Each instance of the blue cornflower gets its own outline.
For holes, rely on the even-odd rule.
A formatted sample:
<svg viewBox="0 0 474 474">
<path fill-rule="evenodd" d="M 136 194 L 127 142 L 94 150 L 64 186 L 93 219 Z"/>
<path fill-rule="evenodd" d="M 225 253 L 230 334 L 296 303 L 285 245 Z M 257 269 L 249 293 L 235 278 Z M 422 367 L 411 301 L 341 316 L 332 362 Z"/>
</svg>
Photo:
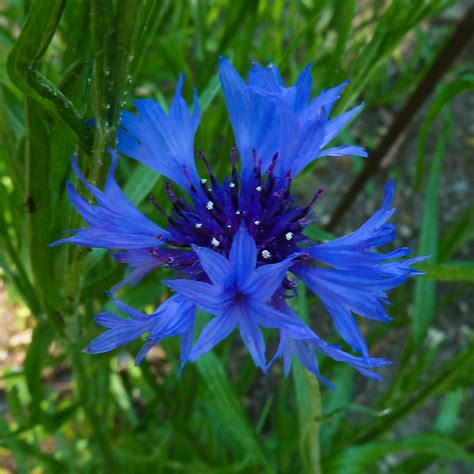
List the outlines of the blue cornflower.
<svg viewBox="0 0 474 474">
<path fill-rule="evenodd" d="M 72 203 L 89 226 L 51 245 L 67 242 L 88 247 L 121 250 L 113 254 L 117 261 L 128 264 L 129 276 L 112 291 L 127 283 L 134 286 L 148 273 L 164 265 L 177 276 L 164 282 L 176 293 L 148 316 L 111 297 L 119 309 L 130 317 L 126 320 L 112 313 L 100 313 L 95 320 L 108 330 L 89 344 L 84 351 L 91 353 L 107 352 L 145 335 L 146 343 L 137 356 L 138 364 L 154 344 L 167 337 L 181 336 L 181 366 L 202 356 L 237 328 L 256 365 L 265 372 L 276 358 L 283 357 L 285 372 L 289 371 L 293 356 L 326 384 L 331 385 L 319 372 L 316 356 L 318 352 L 350 365 L 367 377 L 382 378 L 370 370 L 391 363 L 383 359 L 370 357 L 367 346 L 353 315 L 385 322 L 391 320 L 383 306 L 388 303 L 386 292 L 419 272 L 409 266 L 423 258 L 403 259 L 410 250 L 403 247 L 385 254 L 374 250 L 394 240 L 395 227 L 387 222 L 396 209 L 391 208 L 394 194 L 394 181 L 387 182 L 382 207 L 356 231 L 327 243 L 311 242 L 303 232 L 312 220 L 311 207 L 322 191 L 317 191 L 307 206 L 297 205 L 291 191 L 293 178 L 311 162 L 323 156 L 366 155 L 365 149 L 355 146 L 327 147 L 360 108 L 356 107 L 343 114 L 330 118 L 331 111 L 347 82 L 321 93 L 310 101 L 311 78 L 309 65 L 303 70 L 294 86 L 285 87 L 275 66 L 252 65 L 247 84 L 223 57 L 218 68 L 237 148 L 231 151 L 231 173 L 221 181 L 216 178 L 204 154 L 199 150 L 198 157 L 206 167 L 207 177 L 200 177 L 194 155 L 194 139 L 201 113 L 195 92 L 192 114 L 182 96 L 183 75 L 180 79 L 168 114 L 154 100 L 135 101 L 139 116 L 123 111 L 117 149 L 168 178 L 164 190 L 173 207 L 169 215 L 151 198 L 152 204 L 166 217 L 166 228 L 161 227 L 139 212 L 124 195 L 113 176 L 119 158 L 112 150 L 112 163 L 103 191 L 89 184 L 73 159 L 73 170 L 95 199 L 98 205 L 89 204 L 69 182 L 67 191 Z M 326 343 L 295 314 L 288 304 L 288 299 L 297 295 L 295 275 L 320 298 L 341 337 L 358 356 L 343 351 L 340 346 Z M 281 344 L 272 360 L 267 362 L 262 327 L 278 329 Z M 197 307 L 212 316 L 194 343 L 194 322 Z M 171 182 L 183 189 L 186 197 L 177 195 Z"/>
</svg>

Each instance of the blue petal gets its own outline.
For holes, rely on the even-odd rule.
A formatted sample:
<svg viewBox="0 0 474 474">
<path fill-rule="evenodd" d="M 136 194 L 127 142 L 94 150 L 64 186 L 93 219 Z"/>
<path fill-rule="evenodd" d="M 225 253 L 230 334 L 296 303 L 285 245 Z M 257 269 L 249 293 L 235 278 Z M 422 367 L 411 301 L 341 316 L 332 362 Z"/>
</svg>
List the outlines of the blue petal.
<svg viewBox="0 0 474 474">
<path fill-rule="evenodd" d="M 155 323 L 150 331 L 150 339 L 160 339 L 171 336 L 182 335 L 194 326 L 195 307 L 193 302 L 179 295 L 173 295 L 162 304 L 153 314 L 155 319 Z"/>
<path fill-rule="evenodd" d="M 385 187 L 385 199 L 380 209 L 363 225 L 355 232 L 330 242 L 307 249 L 308 253 L 314 258 L 334 267 L 333 269 L 304 268 L 300 266 L 294 270 L 312 290 L 320 297 L 331 316 L 339 333 L 351 347 L 367 356 L 367 347 L 350 313 L 387 323 L 390 319 L 383 305 L 388 303 L 386 291 L 398 286 L 411 276 L 418 273 L 409 266 L 420 259 L 385 263 L 388 260 L 405 256 L 409 253 L 409 249 L 401 248 L 386 254 L 375 253 L 372 248 L 392 241 L 394 237 L 394 227 L 386 223 L 395 210 L 390 208 L 394 194 L 394 184 L 390 180 Z"/>
<path fill-rule="evenodd" d="M 154 323 L 150 329 L 150 334 L 148 338 L 151 342 L 143 347 L 137 356 L 134 364 L 138 365 L 152 347 L 162 339 L 173 336 L 182 336 L 181 355 L 181 370 L 189 354 L 190 346 L 188 347 L 192 342 L 194 329 L 195 307 L 193 303 L 178 295 L 174 295 L 163 303 L 156 311 L 153 315 Z"/>
<path fill-rule="evenodd" d="M 285 329 L 292 337 L 301 338 L 307 338 L 312 337 L 313 333 L 309 327 L 294 313 L 283 312 L 273 308 L 268 305 L 250 305 L 253 313 L 253 318 L 258 325 L 267 328 Z"/>
<path fill-rule="evenodd" d="M 192 348 L 194 337 L 194 327 L 192 324 L 189 329 L 184 332 L 181 337 L 180 362 L 180 373 L 184 367 L 184 366 L 189 358 Z"/>
<path fill-rule="evenodd" d="M 250 309 L 247 305 L 241 305 L 234 308 L 233 314 L 232 316 L 238 319 L 239 325 L 239 331 L 242 339 L 253 359 L 257 367 L 261 368 L 266 374 L 265 344 L 263 336 L 261 331 L 257 325 L 253 320 L 253 315 Z"/>
<path fill-rule="evenodd" d="M 191 280 L 179 279 L 177 280 L 165 280 L 164 283 L 166 284 L 172 289 L 184 297 L 190 300 L 203 310 L 212 314 L 219 314 L 231 301 L 228 294 L 222 291 L 221 287 L 216 287 L 207 283 Z"/>
<path fill-rule="evenodd" d="M 368 155 L 367 151 L 363 148 L 358 146 L 353 146 L 347 145 L 345 146 L 339 146 L 322 150 L 318 155 L 318 159 L 325 156 L 356 156 L 367 157 Z"/>
<path fill-rule="evenodd" d="M 76 209 L 81 215 L 90 227 L 94 227 L 108 231 L 116 231 L 119 229 L 125 233 L 129 233 L 136 232 L 137 234 L 142 233 L 148 234 L 154 231 L 159 233 L 159 228 L 150 221 L 145 223 L 135 220 L 133 215 L 129 217 L 127 210 L 124 213 L 122 207 L 116 206 L 113 211 L 104 206 L 94 206 L 89 204 L 76 190 L 71 183 L 68 182 L 66 188 L 67 193 L 70 200 Z"/>
<path fill-rule="evenodd" d="M 350 268 L 366 264 L 377 264 L 389 259 L 397 258 L 409 254 L 409 249 L 404 248 L 385 255 L 377 253 L 371 251 L 372 248 L 392 242 L 395 235 L 395 227 L 386 223 L 393 214 L 395 210 L 390 208 L 394 197 L 394 183 L 391 179 L 385 186 L 385 196 L 384 201 L 380 209 L 376 212 L 361 226 L 355 231 L 347 235 L 334 240 L 308 249 L 308 253 L 314 258 L 322 261 L 337 268 Z"/>
<path fill-rule="evenodd" d="M 148 329 L 148 325 L 138 322 L 130 322 L 113 328 L 100 335 L 89 344 L 83 351 L 92 354 L 108 352 L 126 344 L 142 336 Z"/>
<path fill-rule="evenodd" d="M 115 179 L 114 174 L 118 164 L 118 156 L 113 150 L 109 149 L 108 150 L 112 160 L 107 176 L 103 192 L 89 183 L 82 174 L 77 163 L 77 157 L 73 155 L 72 162 L 72 166 L 76 175 L 94 197 L 99 205 L 113 214 L 128 215 L 128 220 L 132 221 L 136 227 L 138 225 L 145 230 L 149 229 L 153 230 L 158 226 L 145 216 L 130 202 L 121 189 Z"/>
<path fill-rule="evenodd" d="M 253 61 L 251 70 L 249 71 L 248 84 L 252 86 L 260 87 L 269 92 L 278 92 L 283 83 L 278 71 L 274 66 L 266 68 Z"/>
<path fill-rule="evenodd" d="M 247 156 L 249 152 L 248 148 L 252 146 L 250 134 L 251 132 L 248 124 L 249 114 L 247 101 L 248 100 L 244 92 L 245 82 L 230 63 L 224 58 L 220 56 L 219 63 L 219 74 L 220 80 L 224 94 L 229 118 L 233 128 L 237 146 L 241 155 L 242 165 L 249 169 L 252 165 L 251 156 Z"/>
<path fill-rule="evenodd" d="M 381 272 L 384 276 L 393 277 L 395 278 L 402 277 L 406 279 L 411 276 L 424 274 L 424 272 L 410 268 L 410 266 L 418 262 L 423 261 L 431 257 L 429 256 L 420 256 L 422 257 L 417 257 L 398 262 L 393 262 L 382 265 L 379 267 Z"/>
<path fill-rule="evenodd" d="M 372 372 L 369 370 L 390 365 L 392 363 L 382 358 L 358 357 L 349 354 L 341 350 L 339 346 L 332 345 L 327 343 L 313 332 L 311 335 L 303 337 L 295 337 L 295 333 L 291 332 L 286 329 L 280 329 L 280 344 L 276 353 L 269 365 L 269 366 L 278 358 L 283 356 L 284 360 L 285 373 L 288 374 L 293 356 L 296 355 L 305 368 L 317 376 L 320 380 L 331 388 L 333 388 L 332 384 L 320 374 L 316 357 L 315 350 L 320 353 L 329 357 L 337 361 L 347 363 L 360 372 L 364 376 L 381 380 L 381 376 Z M 282 299 L 275 299 L 274 302 L 279 311 L 297 317 Z"/>
<path fill-rule="evenodd" d="M 335 389 L 334 385 L 326 378 L 321 375 L 319 368 L 317 359 L 314 348 L 314 342 L 310 340 L 293 340 L 294 350 L 299 360 L 302 364 L 308 371 L 312 373 L 323 383 L 332 390 L 336 390 Z"/>
<path fill-rule="evenodd" d="M 296 93 L 295 98 L 295 102 L 294 107 L 296 112 L 303 111 L 307 105 L 310 97 L 312 80 L 311 77 L 311 69 L 312 65 L 308 64 L 302 71 L 299 76 L 295 85 Z"/>
<path fill-rule="evenodd" d="M 292 258 L 289 258 L 277 263 L 264 265 L 257 268 L 241 289 L 244 293 L 248 295 L 253 302 L 258 303 L 263 303 L 269 300 L 281 285 L 290 265 Z"/>
<path fill-rule="evenodd" d="M 324 115 L 320 115 L 312 120 L 305 123 L 297 134 L 291 133 L 287 138 L 288 142 L 293 144 L 294 150 L 286 149 L 283 146 L 283 154 L 280 166 L 281 172 L 285 168 L 291 171 L 293 176 L 297 174 L 318 156 L 323 142 L 325 130 L 325 123 L 326 119 Z M 293 134 L 297 135 L 297 138 L 290 136 Z"/>
<path fill-rule="evenodd" d="M 127 263 L 130 273 L 127 278 L 126 278 L 112 289 L 112 294 L 119 290 L 118 289 L 127 284 L 130 286 L 134 286 L 146 275 L 153 270 L 163 265 L 165 261 L 159 259 L 152 255 L 148 249 L 131 249 L 124 252 L 118 252 L 113 254 L 113 256 L 118 262 Z"/>
<path fill-rule="evenodd" d="M 145 321 L 145 322 L 149 321 L 149 317 L 143 313 L 135 309 L 123 302 L 114 297 L 113 295 L 109 294 L 110 297 L 118 309 L 128 315 L 133 319 L 137 321 Z"/>
<path fill-rule="evenodd" d="M 328 120 L 329 114 L 347 82 L 322 93 L 313 101 L 309 103 L 311 84 L 311 65 L 307 66 L 301 73 L 295 85 L 285 88 L 281 79 L 273 65 L 266 68 L 254 63 L 249 75 L 248 87 L 230 64 L 226 60 L 221 60 L 221 78 L 230 118 L 234 129 L 237 145 L 241 155 L 244 171 L 252 166 L 251 151 L 255 150 L 258 158 L 262 164 L 262 171 L 266 170 L 275 152 L 280 154 L 273 171 L 278 177 L 290 172 L 294 176 L 314 160 L 323 156 L 367 155 L 363 148 L 352 146 L 333 147 L 327 150 L 322 150 L 330 141 L 334 139 L 353 116 L 357 113 L 361 106 Z"/>
<path fill-rule="evenodd" d="M 382 294 L 375 294 L 366 288 L 367 282 L 361 283 L 359 287 L 353 287 L 354 282 L 347 278 L 351 275 L 341 275 L 338 286 L 334 285 L 328 284 L 327 279 L 329 270 L 305 269 L 297 273 L 305 283 L 321 300 L 331 316 L 336 329 L 344 340 L 348 343 L 350 347 L 366 356 L 368 355 L 367 345 L 351 313 L 354 312 L 362 316 L 369 317 L 385 322 L 390 320 L 383 307 L 376 297 L 383 298 Z"/>
<path fill-rule="evenodd" d="M 352 109 L 330 120 L 329 121 L 326 126 L 324 138 L 322 146 L 324 146 L 333 140 L 347 124 L 356 114 L 360 111 L 364 104 L 360 104 Z"/>
<path fill-rule="evenodd" d="M 342 246 L 321 244 L 307 249 L 308 253 L 315 259 L 339 269 L 347 268 L 362 267 L 367 265 L 380 264 L 387 260 L 403 257 L 410 253 L 410 249 L 406 247 L 400 248 L 386 254 L 378 253 L 363 247 L 340 245 Z M 331 244 L 338 239 L 327 243 Z"/>
<path fill-rule="evenodd" d="M 385 295 L 379 290 L 389 290 L 401 284 L 412 276 L 420 273 L 409 266 L 428 257 L 421 257 L 399 261 L 392 261 L 406 256 L 410 253 L 410 249 L 405 247 L 399 248 L 385 254 L 374 251 L 375 247 L 392 242 L 395 236 L 395 226 L 386 223 L 396 210 L 391 208 L 394 195 L 394 183 L 391 179 L 385 186 L 385 197 L 381 208 L 354 232 L 326 243 L 307 248 L 308 253 L 315 259 L 333 267 L 340 271 L 338 275 L 331 273 L 326 274 L 334 283 L 341 284 L 343 279 L 349 278 L 344 283 L 348 284 L 355 275 L 359 281 L 351 284 L 357 288 L 354 293 L 366 291 L 362 286 L 366 283 L 368 284 L 366 294 L 374 296 L 382 300 Z"/>
<path fill-rule="evenodd" d="M 305 119 L 313 117 L 319 113 L 324 108 L 327 114 L 331 113 L 332 108 L 339 98 L 340 98 L 342 90 L 350 83 L 350 81 L 346 81 L 332 88 L 331 88 L 326 91 L 322 91 L 309 105 L 304 111 L 304 115 Z"/>
<path fill-rule="evenodd" d="M 244 288 L 248 280 L 255 269 L 257 261 L 257 250 L 255 242 L 252 236 L 248 232 L 244 225 L 242 225 L 237 233 L 234 235 L 229 256 L 230 265 L 233 271 L 236 284 L 238 288 Z"/>
<path fill-rule="evenodd" d="M 277 351 L 268 366 L 271 366 L 276 359 L 283 356 L 284 364 L 284 371 L 286 376 L 288 376 L 294 355 L 296 355 L 303 366 L 310 372 L 331 389 L 334 390 L 334 387 L 332 383 L 320 374 L 317 358 L 313 348 L 314 344 L 312 341 L 303 339 L 298 340 L 288 336 L 285 331 L 280 331 L 280 343 Z"/>
<path fill-rule="evenodd" d="M 228 114 L 233 128 L 234 134 L 242 165 L 242 174 L 246 176 L 253 167 L 253 152 L 256 152 L 258 159 L 262 159 L 263 169 L 267 167 L 273 156 L 278 150 L 279 131 L 277 111 L 274 106 L 273 101 L 247 88 L 244 81 L 233 67 L 225 58 L 221 57 L 219 61 L 219 75 L 225 98 Z M 271 73 L 272 81 L 277 76 Z"/>
<path fill-rule="evenodd" d="M 89 184 L 79 170 L 75 157 L 73 157 L 73 167 L 77 175 L 94 197 L 99 205 L 95 206 L 88 203 L 69 182 L 67 186 L 67 191 L 71 202 L 87 223 L 89 227 L 84 229 L 76 229 L 74 236 L 58 240 L 49 246 L 54 246 L 64 243 L 72 243 L 93 248 L 128 249 L 152 248 L 164 245 L 160 238 L 168 234 L 138 211 L 130 202 L 119 188 L 113 176 L 117 161 L 117 156 L 112 152 L 112 164 L 110 168 L 105 187 L 104 192 Z"/>
<path fill-rule="evenodd" d="M 133 319 L 123 319 L 112 313 L 99 313 L 94 320 L 99 324 L 110 329 L 102 334 L 90 343 L 83 351 L 94 354 L 110 351 L 126 344 L 149 332 L 149 342 L 141 349 L 136 358 L 135 363 L 139 364 L 152 347 L 162 339 L 167 337 L 183 335 L 188 340 L 193 331 L 194 324 L 195 310 L 193 303 L 176 294 L 158 307 L 154 313 L 148 316 L 117 299 L 111 297 L 118 309 L 129 315 Z M 189 351 L 185 348 L 184 359 L 188 356 Z"/>
<path fill-rule="evenodd" d="M 357 325 L 350 311 L 341 306 L 329 303 L 329 301 L 334 302 L 334 300 L 329 300 L 328 298 L 320 296 L 327 310 L 332 317 L 335 326 L 340 335 L 354 351 L 361 353 L 364 357 L 368 357 L 368 350 L 366 342 Z"/>
<path fill-rule="evenodd" d="M 283 357 L 284 367 L 284 371 L 285 377 L 289 377 L 288 376 L 290 372 L 294 354 L 294 346 L 292 338 L 287 338 L 284 331 L 280 331 L 280 341 L 279 345 L 275 354 L 269 363 L 267 369 L 279 358 Z"/>
<path fill-rule="evenodd" d="M 231 283 L 232 275 L 229 260 L 220 254 L 210 249 L 202 247 L 193 246 L 193 248 L 198 257 L 202 267 L 213 284 L 217 286 L 226 287 Z"/>
<path fill-rule="evenodd" d="M 192 350 L 189 356 L 189 361 L 194 361 L 211 350 L 216 345 L 228 336 L 234 329 L 237 323 L 236 318 L 229 312 L 225 312 L 221 316 L 215 317 L 205 326 L 201 333 L 195 346 Z"/>
<path fill-rule="evenodd" d="M 144 345 L 140 350 L 137 355 L 134 362 L 135 366 L 138 366 L 149 352 L 159 341 L 154 341 Z"/>
<path fill-rule="evenodd" d="M 76 235 L 58 240 L 49 245 L 52 247 L 65 243 L 71 243 L 76 245 L 94 248 L 119 249 L 130 249 L 153 248 L 163 244 L 156 236 L 130 233 L 121 233 L 114 231 L 107 231 L 99 229 L 79 229 L 75 230 Z"/>
<path fill-rule="evenodd" d="M 104 327 L 109 328 L 113 328 L 121 326 L 125 325 L 124 324 L 124 319 L 112 313 L 107 313 L 103 312 L 105 313 L 99 313 L 99 314 L 95 316 L 94 321 L 98 324 Z"/>
<path fill-rule="evenodd" d="M 383 322 L 391 321 L 383 306 L 386 299 L 386 290 L 392 289 L 407 279 L 403 277 L 389 278 L 383 277 L 377 268 L 338 270 L 297 267 L 295 272 L 312 290 L 316 294 L 321 298 L 328 310 L 340 307 L 364 317 Z"/>
<path fill-rule="evenodd" d="M 193 132 L 196 133 L 200 120 L 201 116 L 201 112 L 198 98 L 198 94 L 196 88 L 194 88 L 193 93 L 193 109 L 191 119 Z"/>
<path fill-rule="evenodd" d="M 184 76 L 181 75 L 177 86 L 176 93 L 167 115 L 158 103 L 152 100 L 142 100 L 134 102 L 140 115 L 139 117 L 126 112 L 122 114 L 118 139 L 118 150 L 124 154 L 139 161 L 157 172 L 166 176 L 186 189 L 190 187 L 184 171 L 185 167 L 193 182 L 198 182 L 198 175 L 194 158 L 194 137 L 200 117 L 199 105 L 195 93 L 193 113 L 191 114 L 181 94 Z"/>
</svg>

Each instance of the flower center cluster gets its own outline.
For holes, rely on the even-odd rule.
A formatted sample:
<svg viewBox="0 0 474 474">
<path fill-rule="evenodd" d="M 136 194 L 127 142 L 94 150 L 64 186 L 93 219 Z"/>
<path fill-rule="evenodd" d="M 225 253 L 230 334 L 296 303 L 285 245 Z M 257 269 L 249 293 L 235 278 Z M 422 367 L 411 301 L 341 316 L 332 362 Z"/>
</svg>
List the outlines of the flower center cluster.
<svg viewBox="0 0 474 474">
<path fill-rule="evenodd" d="M 312 205 L 323 190 L 316 192 L 310 203 L 304 207 L 296 206 L 290 191 L 292 179 L 290 172 L 283 177 L 275 176 L 273 171 L 279 154 L 274 156 L 266 173 L 262 175 L 261 164 L 254 153 L 254 165 L 251 172 L 243 176 L 238 173 L 236 167 L 236 152 L 232 150 L 232 174 L 221 182 L 215 177 L 205 156 L 200 151 L 198 156 L 206 166 L 208 177 L 200 179 L 199 185 L 193 184 L 185 168 L 183 172 L 188 176 L 191 202 L 176 196 L 170 187 L 170 183 L 166 182 L 166 193 L 172 204 L 172 213 L 168 216 L 152 198 L 152 203 L 166 216 L 171 237 L 164 239 L 168 246 L 176 249 L 189 250 L 192 245 L 210 248 L 228 257 L 234 235 L 244 222 L 249 233 L 255 240 L 258 252 L 257 265 L 279 262 L 298 251 L 298 244 L 307 240 L 302 230 L 310 221 L 308 215 Z M 196 271 L 198 262 L 187 253 L 180 256 L 176 253 L 168 255 L 167 263 L 176 270 L 188 273 Z M 162 251 L 157 251 L 157 255 L 162 255 Z"/>
</svg>

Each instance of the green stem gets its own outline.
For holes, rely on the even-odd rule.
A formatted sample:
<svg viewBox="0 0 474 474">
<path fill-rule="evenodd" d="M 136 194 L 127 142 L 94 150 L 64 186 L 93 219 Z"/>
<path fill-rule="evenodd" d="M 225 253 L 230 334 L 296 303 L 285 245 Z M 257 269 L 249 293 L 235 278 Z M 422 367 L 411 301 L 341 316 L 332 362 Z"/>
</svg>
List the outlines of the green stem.
<svg viewBox="0 0 474 474">
<path fill-rule="evenodd" d="M 320 433 L 320 426 L 322 417 L 321 400 L 318 380 L 314 375 L 308 371 L 300 364 L 294 364 L 292 371 L 294 381 L 296 400 L 300 429 L 300 453 L 305 472 L 313 474 L 321 474 Z M 307 295 L 306 291 L 303 287 L 300 292 L 298 300 L 294 303 L 297 311 L 305 322 L 309 321 Z"/>
<path fill-rule="evenodd" d="M 319 385 L 317 378 L 312 374 L 306 370 L 304 370 L 304 376 L 310 392 L 310 410 L 309 415 L 311 418 L 310 428 L 307 433 L 302 433 L 303 438 L 301 441 L 304 445 L 307 454 L 308 472 L 312 474 L 321 474 L 320 436 L 321 404 Z"/>
<path fill-rule="evenodd" d="M 53 264 L 48 246 L 51 241 L 50 236 L 46 229 L 50 228 L 52 216 L 51 201 L 51 189 L 47 186 L 38 177 L 48 176 L 51 169 L 51 159 L 50 144 L 48 140 L 49 129 L 43 107 L 35 99 L 27 98 L 25 105 L 26 126 L 25 169 L 25 175 L 27 199 L 33 205 L 27 215 L 27 228 L 26 235 L 29 259 L 34 279 L 35 288 L 44 311 L 57 331 L 58 335 L 63 336 L 63 320 L 61 314 L 65 309 L 64 300 L 58 288 L 51 268 Z"/>
<path fill-rule="evenodd" d="M 453 381 L 457 377 L 465 370 L 473 366 L 474 360 L 474 343 L 470 343 L 467 347 L 437 370 L 435 375 L 431 379 L 418 394 L 402 403 L 394 409 L 388 411 L 386 415 L 379 418 L 372 427 L 369 427 L 368 430 L 355 437 L 353 444 L 364 444 L 376 439 L 387 432 L 402 419 L 414 411 L 429 399 L 447 390 L 452 386 L 454 386 Z"/>
<path fill-rule="evenodd" d="M 96 131 L 93 148 L 93 154 L 88 179 L 92 184 L 100 186 L 105 176 L 105 168 L 104 163 L 108 161 L 106 147 L 115 148 L 116 139 L 122 102 L 128 90 L 131 80 L 130 72 L 134 58 L 135 49 L 139 36 L 140 31 L 144 23 L 145 2 L 141 0 L 123 0 L 120 4 L 120 9 L 114 13 L 114 7 L 113 2 L 106 0 L 94 0 L 92 4 L 92 25 L 93 43 L 95 54 L 95 77 L 94 86 Z M 125 10 L 128 15 L 122 15 Z"/>
<path fill-rule="evenodd" d="M 48 47 L 55 33 L 65 6 L 65 0 L 55 0 L 53 1 L 45 1 L 33 2 L 30 7 L 20 35 L 10 53 L 7 62 L 7 70 L 11 80 L 17 87 L 29 97 L 36 99 L 61 118 L 72 130 L 77 136 L 81 147 L 88 152 L 92 149 L 93 130 L 86 124 L 69 99 L 42 74 L 38 70 L 40 62 Z"/>
<path fill-rule="evenodd" d="M 104 466 L 109 465 L 113 460 L 110 447 L 108 440 L 106 427 L 107 423 L 100 415 L 97 409 L 95 397 L 91 393 L 90 389 L 92 380 L 89 373 L 86 369 L 80 344 L 76 342 L 70 345 L 71 361 L 74 369 L 75 383 L 78 393 L 80 403 L 84 411 L 84 414 L 89 422 L 95 442 L 99 449 L 102 458 Z"/>
<path fill-rule="evenodd" d="M 134 48 L 144 20 L 144 10 L 145 2 L 141 1 L 124 0 L 120 5 L 120 9 L 116 11 L 114 3 L 109 0 L 94 0 L 92 4 L 92 31 L 95 62 L 94 67 L 94 103 L 95 131 L 91 156 L 84 156 L 82 160 L 86 176 L 90 183 L 100 187 L 105 177 L 108 160 L 106 148 L 110 147 L 114 148 L 118 127 L 121 103 L 130 83 L 129 74 L 133 58 Z M 77 311 L 84 280 L 84 266 L 87 253 L 83 248 L 76 248 L 71 251 L 67 288 L 68 302 L 71 306 L 71 312 Z M 74 340 L 74 335 L 78 328 L 71 328 L 71 336 Z M 130 12 L 126 15 L 122 15 L 123 11 Z M 77 221 L 78 217 L 76 213 L 73 218 Z M 74 224 L 70 228 L 79 227 Z"/>
</svg>

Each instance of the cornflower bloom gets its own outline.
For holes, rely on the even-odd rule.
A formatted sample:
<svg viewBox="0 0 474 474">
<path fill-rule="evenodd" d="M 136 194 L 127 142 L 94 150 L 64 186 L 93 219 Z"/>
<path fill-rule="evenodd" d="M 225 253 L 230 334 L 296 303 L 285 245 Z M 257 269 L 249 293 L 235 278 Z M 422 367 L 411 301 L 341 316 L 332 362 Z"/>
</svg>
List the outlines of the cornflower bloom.
<svg viewBox="0 0 474 474">
<path fill-rule="evenodd" d="M 326 243 L 312 242 L 303 231 L 313 221 L 311 207 L 322 191 L 318 190 L 306 206 L 298 206 L 292 193 L 292 182 L 299 172 L 315 160 L 325 156 L 367 155 L 359 146 L 328 146 L 362 106 L 331 118 L 331 112 L 347 81 L 310 99 L 311 79 L 309 65 L 302 71 L 294 86 L 285 87 L 276 67 L 253 64 L 246 83 L 226 59 L 220 58 L 219 72 L 228 112 L 235 136 L 236 148 L 231 151 L 230 174 L 221 181 L 216 178 L 208 161 L 200 150 L 197 155 L 206 170 L 205 178 L 199 174 L 194 154 L 194 137 L 201 117 L 196 91 L 192 113 L 182 97 L 183 75 L 180 79 L 168 114 L 153 100 L 135 101 L 138 115 L 122 112 L 117 150 L 167 178 L 165 192 L 173 207 L 169 215 L 151 198 L 157 210 L 166 217 L 166 229 L 135 209 L 113 178 L 118 159 L 112 150 L 112 162 L 103 191 L 88 183 L 73 160 L 74 171 L 98 203 L 91 206 L 69 182 L 66 188 L 71 201 L 88 226 L 75 230 L 73 235 L 51 244 L 71 243 L 85 247 L 121 250 L 113 254 L 117 261 L 128 264 L 129 276 L 113 292 L 126 283 L 134 285 L 150 272 L 163 266 L 173 271 L 176 278 L 164 281 L 174 293 L 149 316 L 112 297 L 118 309 L 130 317 L 126 320 L 111 312 L 96 315 L 96 322 L 109 329 L 83 349 L 92 354 L 110 351 L 144 335 L 145 342 L 136 359 L 137 364 L 155 344 L 170 336 L 181 336 L 181 366 L 202 356 L 237 329 L 255 364 L 265 372 L 276 358 L 283 357 L 286 374 L 295 354 L 304 366 L 326 384 L 331 385 L 319 372 L 316 352 L 347 363 L 367 377 L 382 379 L 372 369 L 391 364 L 386 359 L 369 357 L 368 347 L 353 315 L 384 322 L 391 321 L 383 305 L 388 303 L 386 292 L 419 272 L 409 266 L 422 258 L 404 259 L 411 250 L 402 247 L 388 253 L 379 253 L 375 249 L 394 240 L 395 227 L 387 223 L 393 213 L 394 182 L 389 181 L 385 188 L 385 198 L 379 210 L 354 232 Z M 295 276 L 320 298 L 340 336 L 357 355 L 345 352 L 340 346 L 327 343 L 293 312 L 288 303 L 289 298 L 297 296 Z M 274 358 L 268 364 L 261 327 L 279 330 L 280 343 Z M 198 308 L 212 316 L 194 343 L 195 315 Z"/>
</svg>

